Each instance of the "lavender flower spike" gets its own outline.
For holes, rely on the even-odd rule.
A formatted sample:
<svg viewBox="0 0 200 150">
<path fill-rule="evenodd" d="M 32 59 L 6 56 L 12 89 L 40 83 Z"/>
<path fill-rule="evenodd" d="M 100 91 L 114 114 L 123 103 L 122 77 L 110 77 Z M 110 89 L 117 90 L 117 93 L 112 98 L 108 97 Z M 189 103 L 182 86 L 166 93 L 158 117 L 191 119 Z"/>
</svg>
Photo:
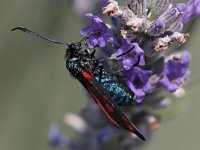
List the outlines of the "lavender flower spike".
<svg viewBox="0 0 200 150">
<path fill-rule="evenodd" d="M 98 8 L 93 7 L 95 11 L 95 16 L 91 13 L 86 14 L 91 23 L 80 32 L 85 38 L 84 42 L 80 42 L 81 48 L 80 53 L 67 59 L 67 61 L 73 60 L 77 61 L 71 65 L 78 65 L 82 72 L 77 77 L 72 71 L 72 75 L 79 79 L 85 88 L 90 92 L 89 101 L 85 107 L 81 110 L 79 115 L 68 113 L 64 119 L 64 123 L 74 129 L 78 135 L 74 139 L 60 132 L 58 126 L 52 126 L 48 136 L 50 143 L 54 146 L 70 150 L 99 150 L 103 149 L 128 150 L 135 149 L 145 144 L 136 135 L 117 128 L 110 123 L 110 121 L 116 123 L 123 124 L 123 128 L 129 129 L 129 124 L 124 116 L 119 114 L 122 108 L 125 115 L 141 132 L 146 138 L 148 142 L 153 135 L 153 132 L 160 127 L 160 123 L 162 119 L 161 109 L 167 109 L 174 104 L 175 99 L 168 98 L 166 92 L 173 92 L 172 94 L 178 98 L 182 97 L 185 94 L 184 85 L 190 74 L 189 67 L 191 56 L 188 52 L 175 50 L 175 48 L 169 49 L 172 44 L 179 46 L 185 43 L 189 37 L 189 33 L 183 31 L 184 25 L 193 18 L 200 14 L 200 0 L 187 0 L 188 2 L 175 5 L 173 0 L 98 0 L 85 0 L 93 3 L 88 5 L 98 6 Z M 112 19 L 112 23 L 110 27 L 99 17 L 104 14 Z M 93 48 L 98 49 L 99 54 L 95 54 Z M 103 9 L 99 4 L 105 2 Z M 102 10 L 102 15 L 98 14 L 98 10 Z M 82 2 L 86 8 L 87 6 L 86 1 Z M 91 98 L 98 102 L 97 105 Z M 107 100 L 112 103 L 106 103 Z M 84 1 L 82 0 L 73 0 L 76 1 Z"/>
<path fill-rule="evenodd" d="M 89 13 L 85 15 L 90 18 L 92 22 L 91 24 L 86 27 L 87 28 L 82 29 L 80 33 L 84 36 L 87 36 L 89 38 L 89 42 L 88 44 L 89 48 L 94 48 L 95 46 L 104 47 L 105 47 L 106 43 L 106 42 L 110 42 L 109 43 L 114 41 L 114 39 L 113 35 L 110 30 L 101 19 L 97 16 L 93 16 L 93 14 Z"/>
<path fill-rule="evenodd" d="M 138 43 L 131 43 L 127 40 L 125 40 L 124 39 L 123 44 L 116 52 L 111 55 L 111 57 L 113 57 L 117 59 L 122 60 L 123 64 L 123 68 L 124 66 L 125 70 L 128 70 L 133 66 L 138 63 L 139 66 L 143 66 L 145 65 L 144 56 L 143 57 L 144 51 L 139 47 Z"/>
<path fill-rule="evenodd" d="M 143 70 L 139 69 L 141 68 L 135 67 L 126 72 L 126 78 L 127 76 L 126 82 L 128 87 L 133 91 L 136 96 L 136 101 L 139 103 L 141 103 L 144 98 L 146 92 L 147 93 L 151 93 L 153 90 L 153 86 L 151 84 L 150 80 L 149 80 L 151 76 L 151 71 Z"/>
<path fill-rule="evenodd" d="M 168 91 L 173 92 L 180 88 L 185 82 L 185 81 L 189 76 L 190 73 L 189 68 L 189 64 L 191 60 L 191 55 L 187 52 L 180 52 L 175 54 L 170 57 L 169 58 L 166 62 L 164 66 L 164 70 L 160 77 L 160 79 L 159 84 L 167 89 Z"/>
</svg>

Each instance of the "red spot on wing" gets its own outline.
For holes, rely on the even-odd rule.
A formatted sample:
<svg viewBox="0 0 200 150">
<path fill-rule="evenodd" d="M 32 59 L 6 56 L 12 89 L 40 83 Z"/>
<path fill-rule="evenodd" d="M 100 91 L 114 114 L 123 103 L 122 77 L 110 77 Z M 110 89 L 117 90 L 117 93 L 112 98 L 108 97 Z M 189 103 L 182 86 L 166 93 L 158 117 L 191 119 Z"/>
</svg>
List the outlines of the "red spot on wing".
<svg viewBox="0 0 200 150">
<path fill-rule="evenodd" d="M 84 77 L 88 79 L 92 79 L 93 77 L 89 72 L 84 70 L 83 73 Z"/>
<path fill-rule="evenodd" d="M 121 116 L 121 119 L 123 122 L 131 132 L 135 133 L 136 129 L 135 128 L 125 116 Z"/>
<path fill-rule="evenodd" d="M 122 116 L 121 117 L 121 118 L 123 122 L 127 122 L 128 121 L 126 117 Z"/>
<path fill-rule="evenodd" d="M 108 110 L 109 112 L 113 113 L 114 111 L 113 107 L 109 104 L 105 104 L 105 106 Z"/>
<path fill-rule="evenodd" d="M 126 127 L 130 128 L 128 129 L 134 133 L 136 132 L 136 129 L 131 125 L 133 124 L 128 124 L 128 126 Z"/>
<path fill-rule="evenodd" d="M 95 79 L 88 71 L 84 70 L 83 73 L 83 74 L 85 78 L 82 79 L 81 82 L 86 88 L 95 101 L 96 101 L 102 110 L 106 115 L 111 122 L 112 123 L 118 127 L 122 127 L 122 128 L 130 130 L 132 132 L 137 135 L 140 139 L 145 140 L 145 138 L 137 129 L 128 119 L 128 118 L 121 113 L 119 109 L 118 111 L 116 107 L 109 103 L 109 97 L 104 96 L 106 95 L 101 96 L 96 86 L 98 86 L 98 84 L 94 84 L 96 83 L 92 81 L 96 81 Z"/>
<path fill-rule="evenodd" d="M 108 98 L 104 95 L 101 97 L 106 100 Z"/>
<path fill-rule="evenodd" d="M 91 95 L 99 105 L 100 107 L 104 112 L 110 121 L 115 125 L 116 125 L 116 121 L 111 117 L 104 107 L 96 96 L 91 92 L 90 93 Z M 110 107 L 111 107 L 111 106 L 110 105 Z"/>
</svg>

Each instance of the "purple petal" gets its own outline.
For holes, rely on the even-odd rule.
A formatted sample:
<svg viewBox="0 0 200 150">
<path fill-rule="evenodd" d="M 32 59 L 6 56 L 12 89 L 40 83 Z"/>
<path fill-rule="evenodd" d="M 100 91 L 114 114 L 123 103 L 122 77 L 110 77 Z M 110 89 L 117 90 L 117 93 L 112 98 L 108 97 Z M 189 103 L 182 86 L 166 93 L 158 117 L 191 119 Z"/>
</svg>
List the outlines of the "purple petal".
<svg viewBox="0 0 200 150">
<path fill-rule="evenodd" d="M 90 36 L 89 39 L 89 43 L 88 44 L 89 48 L 94 48 L 97 44 L 98 46 L 98 42 L 95 36 Z"/>
<path fill-rule="evenodd" d="M 111 55 L 111 57 L 116 57 L 122 54 L 123 53 L 123 49 L 118 49 L 116 52 Z M 118 57 L 118 59 L 121 59 L 121 57 Z"/>
<path fill-rule="evenodd" d="M 121 62 L 123 62 L 123 66 L 125 70 L 129 70 L 133 65 L 131 64 L 135 64 L 134 63 L 133 59 L 131 59 L 127 58 L 129 59 L 125 59 Z"/>
<path fill-rule="evenodd" d="M 98 16 L 94 16 L 92 13 L 88 13 L 84 16 L 86 16 L 92 20 L 93 21 L 97 23 L 102 23 L 103 22 Z"/>
<path fill-rule="evenodd" d="M 136 96 L 136 101 L 137 103 L 141 103 L 145 95 L 144 91 L 141 89 L 136 89 L 133 84 L 129 81 L 126 82 L 128 86 L 133 92 Z"/>
<path fill-rule="evenodd" d="M 183 85 L 185 81 L 189 76 L 190 72 L 189 70 L 189 66 L 191 59 L 191 55 L 187 52 L 180 52 L 172 55 L 166 62 L 164 66 L 164 70 L 160 77 L 160 79 L 159 84 L 167 89 L 168 91 L 173 92 L 175 91 Z"/>
<path fill-rule="evenodd" d="M 185 3 L 180 3 L 176 5 L 177 9 L 183 13 L 181 17 L 182 21 L 182 23 L 186 23 L 188 22 L 199 15 L 200 15 L 200 0 L 189 0 L 188 3 L 184 4 Z"/>
<path fill-rule="evenodd" d="M 142 55 L 144 54 L 140 55 L 140 60 L 139 64 L 140 66 L 144 66 L 145 64 L 144 55 Z"/>
<path fill-rule="evenodd" d="M 98 40 L 97 40 L 100 47 L 105 47 L 106 43 L 103 37 L 99 37 Z"/>
<path fill-rule="evenodd" d="M 103 36 L 106 41 L 111 43 L 112 41 L 113 43 L 114 39 L 113 34 L 109 31 L 108 30 L 107 34 L 106 34 Z"/>
<path fill-rule="evenodd" d="M 170 82 L 168 78 L 166 76 L 162 76 L 164 77 L 159 81 L 159 84 L 166 88 L 168 88 L 166 89 L 170 92 L 173 92 L 177 90 L 179 87 L 180 86 L 175 83 L 171 82 Z"/>
<path fill-rule="evenodd" d="M 139 47 L 138 43 L 131 43 L 127 40 L 125 40 L 124 39 L 123 44 L 116 52 L 111 55 L 113 57 L 117 57 L 117 59 L 121 59 L 124 61 L 122 61 L 123 63 L 123 67 L 127 70 L 128 70 L 133 66 L 137 64 L 137 63 L 141 66 L 145 65 L 144 56 L 143 57 L 144 51 Z M 138 62 L 139 60 L 139 63 Z"/>
<path fill-rule="evenodd" d="M 89 48 L 94 48 L 96 46 L 105 47 L 107 42 L 109 43 L 114 42 L 114 38 L 112 32 L 110 30 L 101 19 L 97 16 L 93 16 L 93 14 L 89 13 L 85 15 L 90 19 L 91 19 L 91 24 L 81 30 L 80 32 L 83 36 L 87 36 L 89 39 Z"/>
<path fill-rule="evenodd" d="M 91 26 L 87 26 L 87 27 L 82 29 L 80 32 L 80 34 L 84 36 L 88 36 L 91 32 L 92 31 L 92 27 Z"/>
<path fill-rule="evenodd" d="M 142 70 L 140 68 L 136 67 L 132 68 L 130 70 L 126 71 L 126 75 L 127 79 L 126 81 L 127 85 L 133 92 L 136 96 L 136 100 L 137 102 L 141 102 L 143 99 L 145 95 L 145 93 L 151 93 L 153 91 L 153 87 L 149 81 L 149 79 L 152 73 L 150 72 L 152 71 Z"/>
</svg>

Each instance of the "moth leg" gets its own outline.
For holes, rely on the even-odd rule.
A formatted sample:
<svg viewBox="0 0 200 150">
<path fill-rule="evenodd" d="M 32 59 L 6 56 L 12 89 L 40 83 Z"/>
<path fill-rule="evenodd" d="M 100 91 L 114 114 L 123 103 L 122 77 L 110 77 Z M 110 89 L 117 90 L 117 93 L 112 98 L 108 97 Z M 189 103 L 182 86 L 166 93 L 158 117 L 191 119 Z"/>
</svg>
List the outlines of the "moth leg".
<svg viewBox="0 0 200 150">
<path fill-rule="evenodd" d="M 104 68 L 102 64 L 100 65 L 99 66 L 99 81 L 101 81 L 104 70 Z"/>
<path fill-rule="evenodd" d="M 91 59 L 94 58 L 95 52 L 96 54 L 96 49 L 94 49 L 91 54 L 90 57 Z"/>
</svg>

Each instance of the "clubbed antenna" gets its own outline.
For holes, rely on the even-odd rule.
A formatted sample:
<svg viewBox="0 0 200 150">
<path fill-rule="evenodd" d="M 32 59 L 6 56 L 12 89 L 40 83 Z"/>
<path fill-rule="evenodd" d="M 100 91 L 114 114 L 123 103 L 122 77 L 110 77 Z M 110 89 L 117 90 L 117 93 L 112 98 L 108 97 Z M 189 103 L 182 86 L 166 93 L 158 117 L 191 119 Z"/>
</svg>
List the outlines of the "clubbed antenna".
<svg viewBox="0 0 200 150">
<path fill-rule="evenodd" d="M 26 33 L 41 39 L 45 40 L 49 42 L 58 44 L 63 45 L 69 45 L 58 41 L 57 41 L 50 39 L 42 35 L 40 35 L 40 34 L 30 30 L 30 29 L 23 27 L 16 27 L 12 29 L 11 30 L 11 31 L 15 31 L 18 30 Z"/>
</svg>

